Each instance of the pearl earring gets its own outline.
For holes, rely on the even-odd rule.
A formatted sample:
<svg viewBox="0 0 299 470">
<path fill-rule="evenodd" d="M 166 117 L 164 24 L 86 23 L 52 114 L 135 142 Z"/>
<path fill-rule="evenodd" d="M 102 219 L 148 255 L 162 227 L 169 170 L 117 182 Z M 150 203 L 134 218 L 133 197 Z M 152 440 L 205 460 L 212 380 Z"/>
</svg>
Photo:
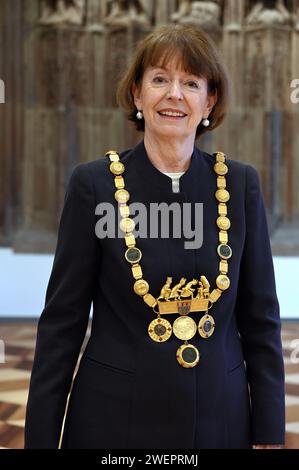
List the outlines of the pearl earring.
<svg viewBox="0 0 299 470">
<path fill-rule="evenodd" d="M 143 115 L 142 111 L 138 111 L 136 114 L 137 119 L 141 120 L 142 118 L 143 120 Z"/>
<path fill-rule="evenodd" d="M 207 119 L 203 119 L 202 124 L 204 127 L 208 127 L 210 123 L 211 122 Z"/>
</svg>

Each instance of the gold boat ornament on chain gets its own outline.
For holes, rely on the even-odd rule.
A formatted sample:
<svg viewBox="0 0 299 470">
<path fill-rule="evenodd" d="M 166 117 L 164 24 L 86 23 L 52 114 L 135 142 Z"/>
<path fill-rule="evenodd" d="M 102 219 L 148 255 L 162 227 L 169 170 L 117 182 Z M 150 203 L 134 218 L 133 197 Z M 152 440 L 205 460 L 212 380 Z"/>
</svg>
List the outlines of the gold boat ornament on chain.
<svg viewBox="0 0 299 470">
<path fill-rule="evenodd" d="M 201 276 L 200 280 L 194 279 L 186 283 L 186 278 L 182 277 L 178 283 L 171 287 L 172 279 L 171 277 L 167 277 L 167 279 L 161 290 L 159 297 L 157 299 L 157 306 L 160 314 L 163 315 L 167 314 L 178 313 L 181 315 L 187 315 L 191 312 L 207 311 L 209 307 L 210 288 L 210 284 L 205 276 Z"/>
</svg>

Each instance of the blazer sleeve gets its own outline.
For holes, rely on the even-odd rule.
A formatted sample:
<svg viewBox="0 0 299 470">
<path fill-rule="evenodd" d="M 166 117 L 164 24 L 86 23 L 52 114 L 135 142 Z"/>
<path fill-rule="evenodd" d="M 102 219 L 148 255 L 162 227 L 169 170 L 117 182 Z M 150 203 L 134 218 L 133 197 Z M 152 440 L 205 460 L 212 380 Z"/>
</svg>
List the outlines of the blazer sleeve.
<svg viewBox="0 0 299 470">
<path fill-rule="evenodd" d="M 38 324 L 35 355 L 30 383 L 29 394 L 26 412 L 25 431 L 25 448 L 58 448 L 68 393 L 70 388 L 75 367 L 86 332 L 94 289 L 97 269 L 100 261 L 99 245 L 95 233 L 95 200 L 91 177 L 87 164 L 81 164 L 74 169 L 68 184 L 59 226 L 56 250 L 52 269 L 46 293 L 45 304 Z"/>
<path fill-rule="evenodd" d="M 262 195 L 258 173 L 252 166 L 246 165 L 246 199 L 245 203 L 246 223 L 246 232 L 244 248 L 241 262 L 237 301 L 237 316 L 239 332 L 242 340 L 251 400 L 252 426 L 252 444 L 283 444 L 285 429 L 284 370 L 281 340 L 281 327 L 272 256 L 264 203 Z"/>
</svg>

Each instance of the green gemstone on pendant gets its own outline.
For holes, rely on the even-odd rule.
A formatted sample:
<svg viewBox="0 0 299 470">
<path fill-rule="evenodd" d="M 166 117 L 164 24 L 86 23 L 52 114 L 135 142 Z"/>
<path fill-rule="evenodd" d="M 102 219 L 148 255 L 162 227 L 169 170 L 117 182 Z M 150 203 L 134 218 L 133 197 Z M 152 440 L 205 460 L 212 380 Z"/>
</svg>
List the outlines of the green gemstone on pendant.
<svg viewBox="0 0 299 470">
<path fill-rule="evenodd" d="M 218 245 L 217 251 L 220 257 L 224 259 L 229 259 L 232 255 L 232 250 L 229 245 L 225 244 L 222 244 Z"/>
<path fill-rule="evenodd" d="M 136 247 L 130 247 L 132 248 L 128 248 L 125 253 L 125 257 L 127 261 L 133 264 L 139 262 L 142 256 L 142 254 L 140 250 Z"/>
</svg>

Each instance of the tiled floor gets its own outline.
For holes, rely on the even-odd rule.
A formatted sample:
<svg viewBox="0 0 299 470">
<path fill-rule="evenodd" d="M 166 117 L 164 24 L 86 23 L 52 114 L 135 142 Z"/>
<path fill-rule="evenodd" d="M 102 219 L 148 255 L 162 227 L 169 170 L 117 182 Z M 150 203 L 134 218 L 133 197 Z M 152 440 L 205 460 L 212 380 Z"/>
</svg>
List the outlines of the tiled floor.
<svg viewBox="0 0 299 470">
<path fill-rule="evenodd" d="M 24 440 L 23 435 L 25 411 L 29 381 L 35 343 L 36 324 L 22 323 L 0 324 L 0 337 L 5 343 L 5 363 L 0 363 L 0 448 L 22 448 Z M 287 421 L 286 428 L 287 432 L 286 447 L 299 449 L 299 323 L 284 322 L 282 335 L 286 374 L 286 413 Z M 293 352 L 296 348 L 298 353 Z M 292 352 L 294 357 L 291 359 Z"/>
</svg>

